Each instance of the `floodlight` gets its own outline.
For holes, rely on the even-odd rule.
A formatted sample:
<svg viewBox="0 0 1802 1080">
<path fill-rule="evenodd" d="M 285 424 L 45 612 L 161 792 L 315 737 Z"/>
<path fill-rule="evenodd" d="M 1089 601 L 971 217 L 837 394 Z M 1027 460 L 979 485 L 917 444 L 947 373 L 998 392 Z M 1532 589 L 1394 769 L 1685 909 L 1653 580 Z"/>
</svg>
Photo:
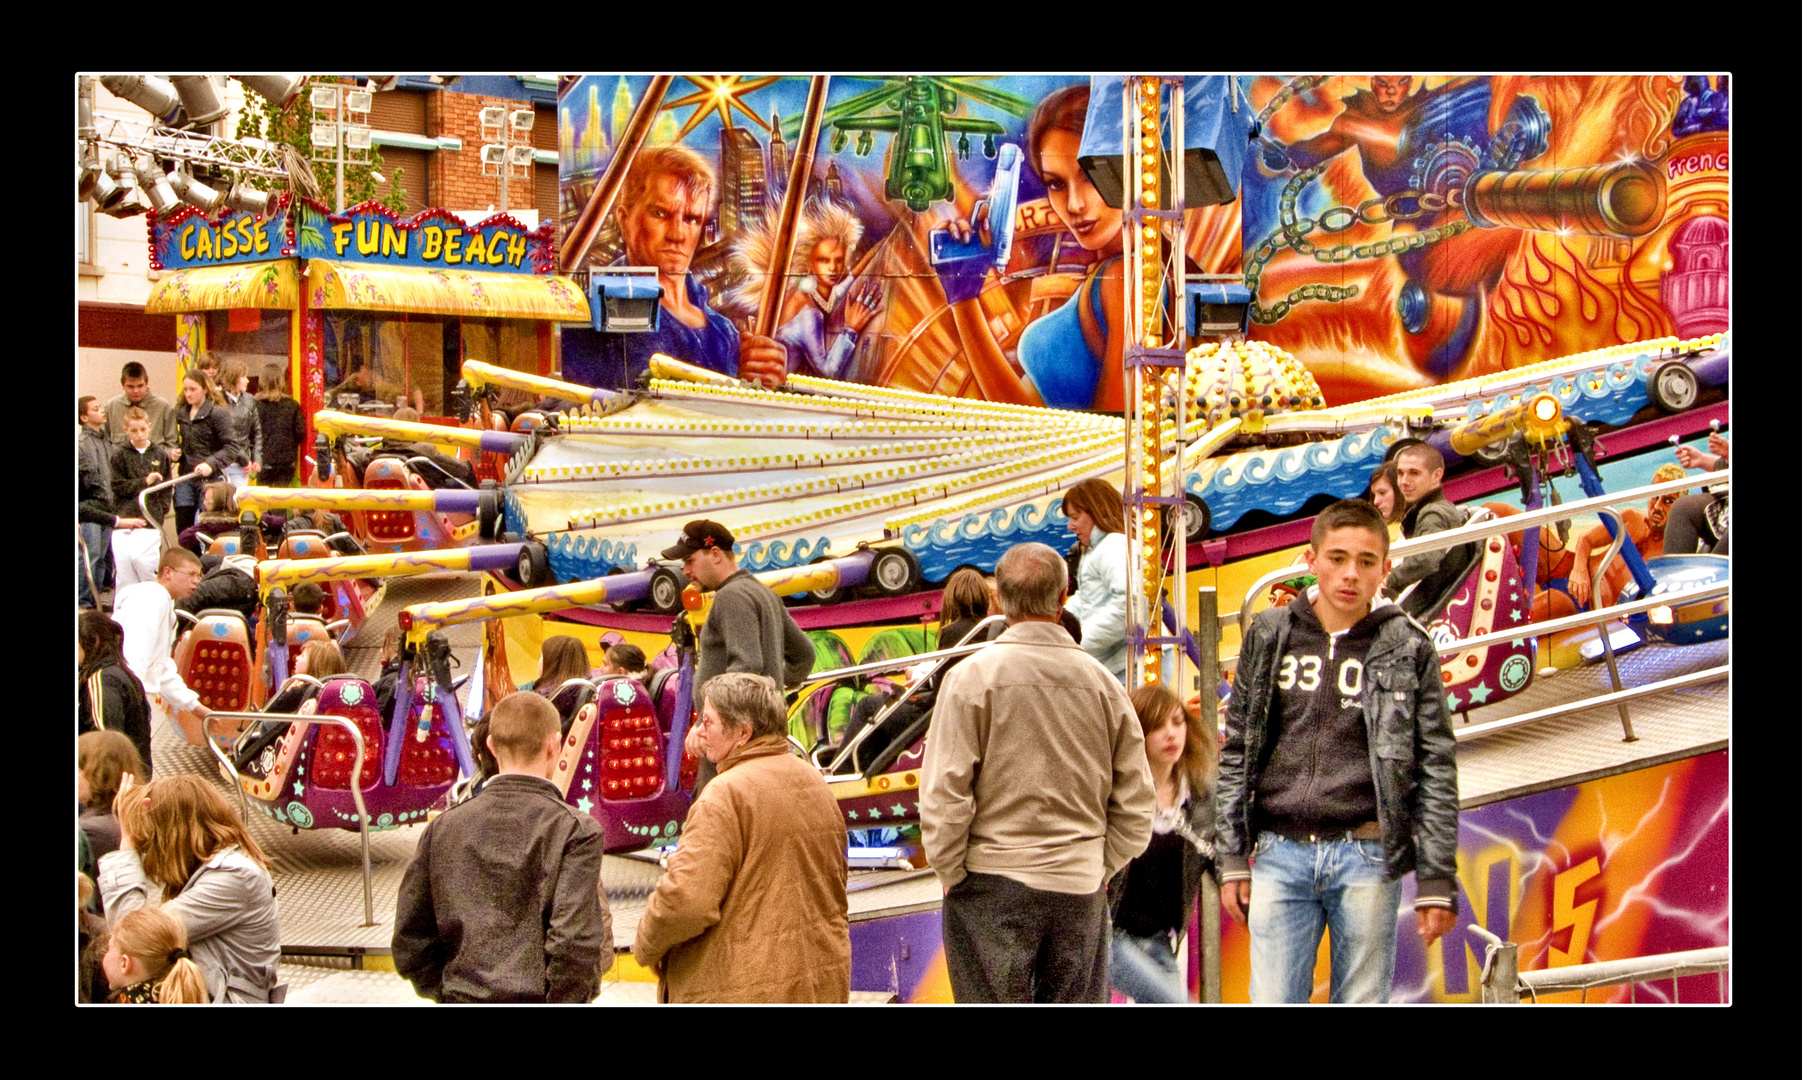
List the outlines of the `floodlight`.
<svg viewBox="0 0 1802 1080">
<path fill-rule="evenodd" d="M 527 109 L 513 110 L 510 114 L 511 127 L 516 132 L 530 131 L 535 125 L 536 115 L 534 110 Z"/>
<path fill-rule="evenodd" d="M 151 156 L 145 155 L 136 158 L 135 169 L 139 188 L 147 194 L 151 205 L 158 214 L 168 214 L 182 205 L 159 164 Z"/>
<path fill-rule="evenodd" d="M 252 187 L 240 181 L 232 186 L 224 202 L 233 210 L 248 212 L 261 216 L 267 216 L 271 199 L 271 194 Z"/>
<path fill-rule="evenodd" d="M 344 130 L 344 144 L 347 149 L 356 150 L 368 150 L 371 145 L 371 135 L 372 129 L 367 125 L 347 125 Z"/>
<path fill-rule="evenodd" d="M 507 109 L 498 106 L 481 107 L 480 114 L 480 122 L 483 126 L 492 127 L 502 126 L 506 121 Z"/>
<path fill-rule="evenodd" d="M 101 77 L 100 82 L 111 93 L 140 107 L 165 125 L 180 127 L 183 114 L 180 96 L 171 82 L 149 75 L 115 75 Z"/>
<path fill-rule="evenodd" d="M 311 126 L 311 145 L 317 148 L 331 148 L 337 146 L 337 129 L 335 124 L 330 122 L 314 122 Z"/>
<path fill-rule="evenodd" d="M 310 98 L 311 107 L 315 110 L 335 111 L 339 104 L 339 88 L 335 85 L 316 85 L 311 89 Z"/>
<path fill-rule="evenodd" d="M 215 210 L 225 202 L 224 193 L 196 179 L 182 167 L 178 167 L 166 177 L 168 183 L 182 202 L 208 212 Z"/>
<path fill-rule="evenodd" d="M 350 89 L 343 92 L 346 111 L 361 113 L 367 113 L 372 106 L 373 95 L 370 91 L 361 89 Z"/>
<path fill-rule="evenodd" d="M 176 90 L 188 118 L 186 126 L 198 128 L 209 124 L 227 114 L 229 110 L 222 100 L 218 85 L 211 76 L 199 75 L 171 76 L 170 81 Z"/>
<path fill-rule="evenodd" d="M 286 108 L 306 84 L 305 75 L 279 75 L 242 75 L 234 76 L 242 85 L 266 99 L 279 110 Z"/>
<path fill-rule="evenodd" d="M 1197 76 L 1185 76 L 1182 86 L 1184 142 L 1183 162 L 1184 202 L 1186 209 L 1234 201 L 1254 115 L 1249 102 L 1241 99 L 1231 75 Z M 1127 186 L 1121 171 L 1126 147 L 1122 137 L 1124 80 L 1119 76 L 1094 76 L 1077 161 L 1109 207 L 1122 207 Z"/>
</svg>

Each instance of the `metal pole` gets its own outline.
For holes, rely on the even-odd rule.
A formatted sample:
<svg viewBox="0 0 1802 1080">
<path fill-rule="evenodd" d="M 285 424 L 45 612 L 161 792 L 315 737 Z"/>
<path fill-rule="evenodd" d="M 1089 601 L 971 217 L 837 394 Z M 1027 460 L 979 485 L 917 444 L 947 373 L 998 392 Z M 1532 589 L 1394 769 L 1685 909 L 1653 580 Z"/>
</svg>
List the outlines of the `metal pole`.
<svg viewBox="0 0 1802 1080">
<path fill-rule="evenodd" d="M 614 155 L 590 198 L 566 236 L 559 254 L 560 269 L 565 273 L 580 267 L 607 217 L 612 210 L 632 161 L 647 138 L 673 76 L 658 75 L 652 77 L 624 132 L 617 140 Z"/>
<path fill-rule="evenodd" d="M 1218 733 L 1219 640 L 1220 634 L 1216 588 L 1208 586 L 1198 589 L 1196 632 L 1199 660 L 1197 671 L 1200 718 L 1207 731 Z M 1219 886 L 1210 875 L 1203 875 L 1200 898 L 1202 947 L 1201 1003 L 1219 1003 L 1223 1000 L 1221 950 L 1221 904 Z M 1179 546 L 1179 560 L 1186 552 L 1186 543 Z"/>
<path fill-rule="evenodd" d="M 787 180 L 788 184 L 774 229 L 764 291 L 752 330 L 756 335 L 768 337 L 775 333 L 787 281 L 787 265 L 791 256 L 816 152 L 819 132 L 830 79 L 826 76 L 813 76 L 810 80 L 808 96 Z"/>
</svg>

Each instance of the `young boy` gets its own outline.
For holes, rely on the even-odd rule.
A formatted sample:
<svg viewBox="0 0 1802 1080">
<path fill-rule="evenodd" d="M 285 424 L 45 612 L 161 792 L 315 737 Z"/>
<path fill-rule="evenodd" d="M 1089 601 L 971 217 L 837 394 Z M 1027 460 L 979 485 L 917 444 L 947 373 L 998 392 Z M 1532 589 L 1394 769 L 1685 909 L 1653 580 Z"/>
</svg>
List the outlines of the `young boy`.
<svg viewBox="0 0 1802 1080">
<path fill-rule="evenodd" d="M 162 482 L 171 475 L 169 455 L 165 448 L 152 446 L 150 442 L 151 428 L 147 412 L 135 406 L 126 409 L 124 414 L 126 445 L 115 447 L 111 456 L 112 489 L 115 512 L 122 516 L 136 518 L 142 514 L 136 497 L 146 488 Z M 170 497 L 168 492 L 159 492 L 148 499 L 152 525 L 159 524 L 168 512 Z"/>
<path fill-rule="evenodd" d="M 1307 560 L 1319 583 L 1286 607 L 1264 611 L 1255 619 L 1242 646 L 1221 755 L 1216 801 L 1221 889 L 1229 911 L 1249 923 L 1251 938 L 1250 994 L 1254 1002 L 1307 1002 L 1313 989 L 1315 960 L 1323 930 L 1331 934 L 1331 1001 L 1386 1002 L 1393 978 L 1401 876 L 1415 870 L 1417 931 L 1428 945 L 1452 927 L 1455 915 L 1455 865 L 1458 813 L 1455 744 L 1440 690 L 1439 663 L 1425 630 L 1377 592 L 1390 569 L 1386 523 L 1371 503 L 1345 499 L 1317 516 Z"/>
<path fill-rule="evenodd" d="M 490 713 L 487 743 L 500 769 L 478 796 L 446 810 L 427 826 L 400 888 L 392 945 L 395 968 L 425 997 L 441 1002 L 591 1002 L 598 994 L 600 976 L 613 964 L 612 925 L 600 884 L 603 838 L 596 821 L 567 804 L 550 778 L 560 750 L 560 718 L 545 698 L 526 690 L 504 698 Z"/>
</svg>

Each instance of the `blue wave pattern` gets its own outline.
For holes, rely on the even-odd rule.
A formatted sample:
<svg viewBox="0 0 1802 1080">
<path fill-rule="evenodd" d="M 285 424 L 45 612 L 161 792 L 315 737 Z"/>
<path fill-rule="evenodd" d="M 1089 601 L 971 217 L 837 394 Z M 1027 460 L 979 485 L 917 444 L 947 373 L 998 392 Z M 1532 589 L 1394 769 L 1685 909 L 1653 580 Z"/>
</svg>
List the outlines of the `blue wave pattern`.
<svg viewBox="0 0 1802 1080">
<path fill-rule="evenodd" d="M 551 569 L 559 584 L 599 578 L 616 568 L 628 570 L 638 569 L 637 545 L 590 536 L 563 533 L 550 538 L 546 546 Z"/>
<path fill-rule="evenodd" d="M 924 525 L 907 525 L 902 532 L 902 544 L 920 560 L 925 580 L 939 582 L 960 566 L 971 565 L 991 573 L 1000 556 L 1015 544 L 1033 541 L 1046 543 L 1061 550 L 1069 544 L 1060 544 L 1059 537 L 1070 541 L 1061 497 L 1043 505 L 1032 503 L 964 515 L 960 518 L 941 518 Z"/>
<path fill-rule="evenodd" d="M 740 567 L 756 573 L 806 564 L 823 555 L 830 546 L 830 540 L 823 535 L 810 541 L 804 537 L 791 540 L 775 539 L 736 545 Z"/>
<path fill-rule="evenodd" d="M 1207 503 L 1214 532 L 1227 529 L 1249 510 L 1261 509 L 1280 516 L 1294 512 L 1313 496 L 1324 493 L 1346 498 L 1360 495 L 1394 435 L 1387 427 L 1381 427 L 1333 440 L 1307 443 L 1275 450 L 1245 452 L 1209 462 L 1186 478 L 1185 490 Z"/>
<path fill-rule="evenodd" d="M 1482 417 L 1507 406 L 1515 395 L 1524 398 L 1548 392 L 1557 398 L 1567 419 L 1622 425 L 1648 404 L 1647 382 L 1650 372 L 1661 360 L 1642 353 L 1628 359 L 1616 360 L 1593 372 L 1577 377 L 1559 376 L 1547 382 L 1529 385 L 1491 401 L 1471 403 L 1467 411 L 1468 418 Z M 1599 382 L 1599 386 L 1591 388 L 1591 381 Z"/>
</svg>

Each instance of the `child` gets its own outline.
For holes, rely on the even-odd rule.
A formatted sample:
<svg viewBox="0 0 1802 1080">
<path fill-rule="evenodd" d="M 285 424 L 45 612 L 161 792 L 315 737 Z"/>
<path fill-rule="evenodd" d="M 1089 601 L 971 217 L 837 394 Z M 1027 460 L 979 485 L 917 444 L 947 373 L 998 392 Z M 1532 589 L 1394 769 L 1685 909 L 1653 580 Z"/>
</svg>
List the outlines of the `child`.
<svg viewBox="0 0 1802 1080">
<path fill-rule="evenodd" d="M 1233 917 L 1250 923 L 1250 997 L 1256 1004 L 1309 1001 L 1321 935 L 1331 926 L 1331 1001 L 1387 1002 L 1392 988 L 1402 875 L 1416 873 L 1415 928 L 1426 946 L 1451 929 L 1455 916 L 1458 796 L 1455 744 L 1444 702 L 1435 648 L 1421 625 L 1376 593 L 1391 568 L 1386 523 L 1372 503 L 1345 499 L 1320 512 L 1313 528 L 1307 563 L 1319 581 L 1289 605 L 1260 613 L 1245 633 L 1228 713 L 1216 795 L 1218 859 L 1223 901 Z"/>
<path fill-rule="evenodd" d="M 491 1001 L 590 1002 L 599 991 L 599 976 L 612 965 L 612 929 L 600 883 L 603 836 L 594 819 L 566 803 L 552 780 L 561 746 L 560 717 L 548 700 L 528 691 L 511 694 L 489 711 L 486 742 L 500 770 L 479 796 L 451 807 L 426 826 L 399 891 L 392 943 L 394 967 L 423 996 L 436 1001 Z"/>
<path fill-rule="evenodd" d="M 187 956 L 187 934 L 181 921 L 157 907 L 143 907 L 123 915 L 112 928 L 110 943 L 101 964 L 113 994 L 108 1000 L 113 1003 L 203 1004 L 209 1001 L 200 968 Z"/>
<path fill-rule="evenodd" d="M 622 642 L 612 645 L 607 649 L 601 671 L 604 675 L 627 675 L 643 683 L 648 675 L 645 656 L 642 649 L 632 644 Z"/>
<path fill-rule="evenodd" d="M 135 406 L 125 410 L 125 430 L 127 445 L 115 447 L 111 457 L 112 487 L 115 511 L 119 516 L 134 518 L 142 516 L 137 496 L 146 488 L 161 483 L 172 474 L 167 448 L 150 446 L 150 425 L 147 412 Z M 167 491 L 152 495 L 148 500 L 151 525 L 159 525 L 169 511 L 170 497 Z"/>
</svg>

